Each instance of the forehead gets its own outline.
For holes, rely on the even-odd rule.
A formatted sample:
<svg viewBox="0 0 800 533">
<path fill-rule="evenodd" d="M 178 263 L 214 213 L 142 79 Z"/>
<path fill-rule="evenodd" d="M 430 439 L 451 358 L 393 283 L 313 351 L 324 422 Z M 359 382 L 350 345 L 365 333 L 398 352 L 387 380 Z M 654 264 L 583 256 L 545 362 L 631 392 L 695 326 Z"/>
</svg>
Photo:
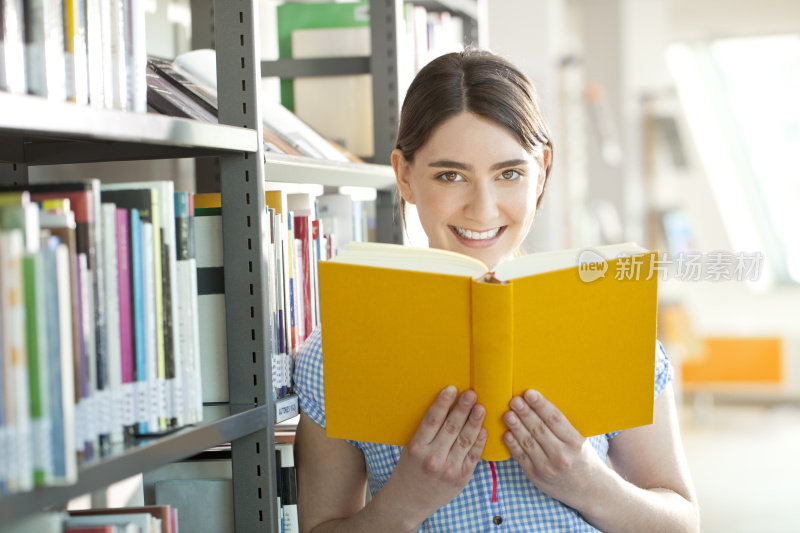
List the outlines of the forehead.
<svg viewBox="0 0 800 533">
<path fill-rule="evenodd" d="M 426 161 L 441 159 L 466 162 L 494 161 L 512 159 L 521 159 L 532 160 L 534 155 L 527 152 L 512 133 L 495 122 L 469 112 L 463 112 L 446 120 L 436 127 L 426 143 L 418 151 L 414 159 Z"/>
</svg>

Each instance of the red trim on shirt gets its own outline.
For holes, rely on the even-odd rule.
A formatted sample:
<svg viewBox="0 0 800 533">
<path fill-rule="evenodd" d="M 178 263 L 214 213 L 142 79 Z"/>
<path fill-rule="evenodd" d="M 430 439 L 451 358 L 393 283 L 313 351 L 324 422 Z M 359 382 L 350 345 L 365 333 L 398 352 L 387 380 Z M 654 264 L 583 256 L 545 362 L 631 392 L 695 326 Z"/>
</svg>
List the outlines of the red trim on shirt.
<svg viewBox="0 0 800 533">
<path fill-rule="evenodd" d="M 492 496 L 491 503 L 497 503 L 497 477 L 494 462 L 489 460 L 489 464 L 491 469 L 493 485 L 492 488 Z"/>
</svg>

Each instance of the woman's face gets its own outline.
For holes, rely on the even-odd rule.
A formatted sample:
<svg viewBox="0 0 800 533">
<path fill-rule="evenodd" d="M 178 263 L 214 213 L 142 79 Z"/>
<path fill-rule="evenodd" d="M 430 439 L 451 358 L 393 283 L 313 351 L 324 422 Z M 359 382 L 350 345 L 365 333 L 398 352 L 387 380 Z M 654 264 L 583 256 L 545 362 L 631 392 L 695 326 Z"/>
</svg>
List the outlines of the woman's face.
<svg viewBox="0 0 800 533">
<path fill-rule="evenodd" d="M 393 150 L 392 161 L 401 194 L 406 201 L 416 206 L 422 226 L 427 235 L 431 247 L 449 250 L 471 256 L 485 263 L 492 270 L 503 261 L 510 259 L 523 241 L 533 222 L 537 200 L 544 186 L 547 151 L 539 155 L 528 153 L 506 129 L 489 120 L 464 111 L 440 124 L 433 132 L 428 142 L 416 152 L 413 163 L 408 163 L 399 150 Z"/>
</svg>

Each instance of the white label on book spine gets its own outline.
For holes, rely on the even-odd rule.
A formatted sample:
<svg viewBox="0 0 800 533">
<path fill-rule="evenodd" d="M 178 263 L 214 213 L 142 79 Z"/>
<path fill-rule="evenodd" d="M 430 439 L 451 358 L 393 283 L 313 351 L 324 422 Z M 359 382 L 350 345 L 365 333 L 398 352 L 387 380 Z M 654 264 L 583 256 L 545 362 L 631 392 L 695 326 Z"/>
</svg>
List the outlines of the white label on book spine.
<svg viewBox="0 0 800 533">
<path fill-rule="evenodd" d="M 96 393 L 97 419 L 98 429 L 101 434 L 110 434 L 112 431 L 112 426 L 113 422 L 112 417 L 112 396 L 109 389 L 104 389 Z"/>
<path fill-rule="evenodd" d="M 52 465 L 52 449 L 50 436 L 52 432 L 52 425 L 49 417 L 33 419 L 32 422 L 33 442 L 34 448 L 33 455 L 34 469 L 42 472 L 47 476 L 52 475 L 53 468 Z"/>
<path fill-rule="evenodd" d="M 182 383 L 178 378 L 171 380 L 172 389 L 171 396 L 173 400 L 172 404 L 173 410 L 173 417 L 177 419 L 178 426 L 183 426 L 186 422 L 186 414 L 184 406 L 183 389 Z"/>
<path fill-rule="evenodd" d="M 153 432 L 157 431 L 159 424 L 159 418 L 164 415 L 164 383 L 162 378 L 157 378 L 150 382 L 149 394 L 150 406 L 149 404 L 150 414 L 149 430 Z"/>
<path fill-rule="evenodd" d="M 74 412 L 75 429 L 74 436 L 74 444 L 76 452 L 83 450 L 83 446 L 85 435 L 84 421 L 85 415 L 84 416 L 85 408 L 84 401 L 81 400 L 75 405 Z"/>
<path fill-rule="evenodd" d="M 136 423 L 135 394 L 135 387 L 137 382 L 122 383 L 122 421 L 125 426 L 130 426 Z"/>
<path fill-rule="evenodd" d="M 99 434 L 98 414 L 97 397 L 97 390 L 91 396 L 85 399 L 85 414 L 84 422 L 86 430 L 85 437 L 85 441 L 94 441 Z"/>
<path fill-rule="evenodd" d="M 149 415 L 150 407 L 148 399 L 148 383 L 144 381 L 137 381 L 135 388 L 136 397 L 135 401 L 136 413 L 136 419 L 137 423 L 147 423 L 149 420 Z"/>
</svg>

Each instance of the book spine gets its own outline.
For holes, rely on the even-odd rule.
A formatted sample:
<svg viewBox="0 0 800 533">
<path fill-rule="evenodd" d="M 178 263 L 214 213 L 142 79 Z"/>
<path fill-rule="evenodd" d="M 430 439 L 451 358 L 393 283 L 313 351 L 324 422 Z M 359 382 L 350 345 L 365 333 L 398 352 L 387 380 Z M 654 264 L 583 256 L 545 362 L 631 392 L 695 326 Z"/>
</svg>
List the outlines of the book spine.
<svg viewBox="0 0 800 533">
<path fill-rule="evenodd" d="M 2 16 L 0 20 L 2 39 L 0 39 L 0 90 L 23 95 L 27 90 L 26 53 L 24 23 L 24 9 L 22 0 L 4 0 Z"/>
<path fill-rule="evenodd" d="M 111 66 L 111 73 L 113 89 L 113 108 L 118 109 L 127 109 L 128 97 L 127 67 L 126 60 L 127 56 L 126 47 L 127 43 L 123 0 L 108 0 L 110 35 L 109 45 Z"/>
<path fill-rule="evenodd" d="M 203 369 L 202 391 L 204 402 L 227 402 L 229 398 L 227 378 L 227 350 L 222 235 L 222 223 L 221 210 L 217 208 L 195 208 L 194 227 L 196 263 L 197 297 L 199 332 L 199 345 L 200 365 Z"/>
<path fill-rule="evenodd" d="M 142 0 L 123 0 L 123 15 L 126 34 L 125 62 L 127 73 L 127 101 L 126 109 L 142 113 L 147 111 L 148 99 L 146 65 L 147 57 L 146 52 L 145 7 Z"/>
<path fill-rule="evenodd" d="M 105 298 L 106 322 L 107 387 L 100 392 L 102 432 L 109 434 L 112 443 L 120 443 L 123 439 L 123 427 L 120 422 L 122 415 L 122 382 L 121 329 L 119 295 L 119 283 L 117 259 L 118 253 L 116 218 L 116 205 L 112 203 L 103 203 L 101 207 L 103 252 L 104 289 Z"/>
<path fill-rule="evenodd" d="M 93 107 L 103 108 L 106 104 L 104 93 L 103 57 L 102 26 L 102 0 L 86 0 L 86 30 L 88 77 L 88 88 L 89 104 Z"/>
<path fill-rule="evenodd" d="M 157 338 L 158 324 L 156 298 L 157 287 L 155 274 L 154 241 L 155 228 L 153 223 L 143 221 L 141 230 L 142 256 L 143 297 L 145 328 L 145 360 L 144 371 L 146 395 L 142 398 L 146 403 L 147 421 L 147 433 L 157 433 L 161 428 L 160 418 L 163 398 L 159 380 L 159 356 L 158 351 L 159 339 Z"/>
<path fill-rule="evenodd" d="M 134 392 L 135 382 L 135 352 L 132 287 L 129 210 L 116 207 L 117 259 L 118 297 L 120 328 L 121 403 L 120 422 L 125 429 L 125 433 L 131 432 L 135 421 L 135 396 Z"/>
<path fill-rule="evenodd" d="M 507 455 L 507 449 L 502 439 L 507 427 L 501 417 L 507 409 L 508 400 L 512 393 L 512 381 L 514 364 L 513 357 L 514 338 L 513 333 L 513 320 L 498 320 L 497 317 L 513 317 L 513 285 L 481 282 L 473 279 L 471 285 L 472 352 L 471 363 L 471 381 L 473 390 L 480 396 L 481 402 L 486 408 L 487 415 L 484 424 L 489 436 L 484 453 L 488 456 L 492 454 Z"/>
<path fill-rule="evenodd" d="M 49 236 L 43 231 L 41 252 L 42 272 L 42 284 L 36 288 L 38 303 L 44 304 L 44 297 L 38 293 L 46 292 L 55 299 L 55 304 L 44 305 L 43 323 L 38 325 L 40 337 L 43 327 L 46 344 L 43 358 L 44 366 L 42 370 L 46 375 L 48 389 L 46 409 L 49 415 L 50 423 L 46 437 L 51 471 L 47 479 L 42 480 L 42 484 L 50 484 L 65 483 L 66 463 L 68 459 L 64 447 L 64 428 L 65 420 L 62 408 L 62 391 L 63 385 L 61 363 L 61 326 L 59 314 L 61 307 L 58 282 L 57 250 L 60 245 L 59 237 Z"/>
<path fill-rule="evenodd" d="M 43 486 L 51 482 L 53 474 L 53 457 L 50 436 L 52 425 L 50 409 L 50 387 L 48 370 L 48 354 L 47 317 L 46 305 L 43 292 L 45 288 L 44 259 L 42 253 L 38 252 L 24 256 L 23 261 L 24 296 L 26 316 L 27 359 L 29 378 L 31 429 L 34 444 L 33 455 L 33 467 L 34 485 Z"/>
<path fill-rule="evenodd" d="M 145 299 L 145 292 L 143 272 L 142 225 L 138 209 L 134 208 L 130 210 L 131 260 L 131 265 L 134 311 L 133 317 L 135 346 L 135 374 L 136 378 L 134 406 L 136 411 L 136 433 L 147 433 L 147 424 L 149 415 L 146 365 L 148 351 L 146 338 Z"/>
<path fill-rule="evenodd" d="M 297 510 L 297 488 L 296 473 L 294 459 L 293 445 L 286 443 L 276 443 L 276 449 L 280 449 L 280 454 L 281 466 L 280 470 L 281 482 L 281 499 L 283 514 L 284 531 L 287 533 L 299 533 L 299 526 Z"/>
<path fill-rule="evenodd" d="M 58 388 L 54 387 L 52 399 L 53 416 L 57 413 L 61 420 L 60 426 L 54 423 L 54 440 L 53 449 L 62 464 L 56 466 L 54 474 L 60 483 L 67 484 L 76 483 L 78 474 L 75 444 L 75 380 L 73 362 L 74 341 L 73 337 L 72 304 L 74 295 L 72 291 L 70 253 L 68 245 L 61 243 L 55 247 L 57 308 L 59 343 L 60 348 L 51 362 L 52 382 L 57 384 Z"/>
<path fill-rule="evenodd" d="M 3 353 L 6 403 L 7 437 L 11 454 L 8 464 L 8 488 L 10 492 L 23 492 L 33 489 L 33 458 L 31 452 L 33 447 L 31 429 L 29 382 L 27 360 L 25 307 L 22 297 L 23 291 L 22 263 L 24 250 L 23 233 L 18 228 L 0 232 L 0 261 L 2 261 L 2 275 L 0 275 L 0 296 L 2 300 Z"/>
</svg>

